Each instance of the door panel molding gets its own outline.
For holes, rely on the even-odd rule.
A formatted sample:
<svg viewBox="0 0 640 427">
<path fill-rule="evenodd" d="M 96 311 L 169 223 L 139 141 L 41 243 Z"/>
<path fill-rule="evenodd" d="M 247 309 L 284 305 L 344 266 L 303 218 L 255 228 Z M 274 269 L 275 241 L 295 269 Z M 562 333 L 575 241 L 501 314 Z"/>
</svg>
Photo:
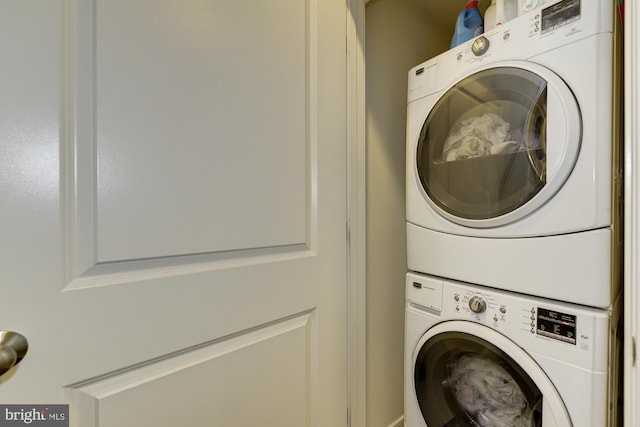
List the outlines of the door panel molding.
<svg viewBox="0 0 640 427">
<path fill-rule="evenodd" d="M 318 78 L 318 23 L 317 0 L 280 0 L 280 10 L 293 10 L 291 17 L 279 16 L 278 24 L 284 28 L 277 37 L 303 40 L 292 45 L 294 53 L 289 54 L 287 49 L 269 54 L 288 62 L 283 68 L 303 71 L 296 92 L 282 97 L 272 109 L 283 113 L 270 113 L 268 124 L 256 124 L 257 131 L 275 132 L 296 122 L 292 114 L 299 115 L 301 123 L 283 137 L 282 155 L 273 154 L 264 166 L 264 171 L 253 172 L 254 176 L 277 176 L 270 181 L 259 184 L 267 186 L 247 195 L 216 190 L 206 201 L 189 199 L 185 202 L 192 210 L 176 208 L 174 213 L 164 215 L 158 208 L 162 233 L 139 233 L 135 230 L 146 223 L 143 215 L 124 225 L 134 229 L 130 234 L 120 231 L 128 218 L 124 215 L 117 223 L 117 204 L 101 200 L 101 169 L 108 167 L 103 147 L 111 142 L 102 142 L 100 134 L 103 94 L 99 92 L 101 55 L 100 24 L 109 25 L 108 17 L 101 22 L 101 0 L 66 0 L 63 17 L 64 47 L 62 62 L 61 172 L 64 222 L 67 229 L 67 290 L 115 284 L 160 277 L 297 259 L 316 255 L 317 247 Z M 245 74 L 235 78 L 255 84 L 256 75 L 277 76 L 281 68 L 267 65 L 265 56 L 253 69 L 232 72 Z M 247 228 L 239 231 L 224 225 L 232 212 L 247 214 Z M 194 171 L 174 170 L 179 181 L 189 184 L 201 185 L 189 177 Z M 210 172 L 203 162 L 202 168 L 194 172 L 204 174 L 204 182 L 216 182 L 217 172 Z M 237 148 L 231 148 L 232 161 L 240 168 L 244 165 Z M 180 243 L 181 227 L 192 234 L 185 245 Z M 194 231 L 206 224 L 216 230 L 204 230 L 200 238 Z M 145 237 L 160 235 L 157 242 L 146 242 Z M 268 205 L 252 202 L 258 198 L 268 198 Z M 149 167 L 152 163 L 142 158 L 140 167 Z M 237 130 L 230 124 L 227 133 L 233 136 Z M 202 108 L 215 106 L 210 97 Z M 255 166 L 263 160 L 255 158 L 248 162 Z M 178 195 L 169 207 L 180 205 Z M 141 143 L 140 149 L 149 148 L 149 141 Z M 282 81 L 283 88 L 291 86 L 291 81 Z M 304 13 L 304 24 L 298 24 L 300 15 Z M 230 166 L 220 174 L 229 175 Z M 277 91 L 278 82 L 269 82 Z M 218 218 L 218 205 L 224 212 Z M 110 209 L 100 217 L 107 204 Z M 119 237 L 110 237 L 114 229 Z M 225 201 L 218 204 L 218 195 Z M 250 206 L 256 211 L 247 213 Z M 112 225 L 105 225 L 105 217 Z M 275 26 L 275 22 L 263 24 Z"/>
<path fill-rule="evenodd" d="M 260 416 L 260 419 L 246 419 L 246 425 L 276 426 L 281 425 L 308 425 L 310 408 L 306 397 L 314 387 L 311 350 L 317 338 L 315 331 L 315 311 L 308 311 L 219 339 L 97 378 L 70 385 L 66 389 L 72 407 L 78 411 L 70 418 L 74 427 L 117 427 L 148 425 L 171 427 L 180 424 L 180 417 L 185 411 L 201 420 L 203 425 L 227 425 L 230 421 L 223 418 L 225 414 L 242 412 L 247 400 L 260 401 L 264 411 L 259 414 L 247 413 L 246 418 Z M 202 381 L 203 378 L 216 378 L 216 383 Z M 142 394 L 150 397 L 146 399 L 135 398 Z M 232 411 L 229 407 L 236 407 L 237 412 Z M 244 418 L 238 414 L 235 420 Z M 192 391 L 184 394 L 185 389 Z"/>
</svg>

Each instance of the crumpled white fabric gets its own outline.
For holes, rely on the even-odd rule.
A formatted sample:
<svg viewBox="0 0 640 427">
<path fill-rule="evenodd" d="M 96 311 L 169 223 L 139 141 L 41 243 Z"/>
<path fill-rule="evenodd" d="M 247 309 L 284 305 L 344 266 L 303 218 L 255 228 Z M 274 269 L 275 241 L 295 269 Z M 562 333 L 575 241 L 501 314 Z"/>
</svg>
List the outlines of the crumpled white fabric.
<svg viewBox="0 0 640 427">
<path fill-rule="evenodd" d="M 498 364 L 490 360 L 475 356 L 462 356 L 452 367 L 452 376 L 450 380 L 454 394 L 460 406 L 476 419 L 479 425 L 483 427 L 529 427 L 533 425 L 531 417 L 531 409 L 524 394 L 512 376 Z"/>
<path fill-rule="evenodd" d="M 474 116 L 461 120 L 459 129 L 449 134 L 443 148 L 443 158 L 447 161 L 451 161 L 481 156 L 488 156 L 497 154 L 510 153 L 523 149 L 522 144 L 514 140 L 509 139 L 510 124 L 497 114 L 493 113 L 487 113 Z"/>
</svg>

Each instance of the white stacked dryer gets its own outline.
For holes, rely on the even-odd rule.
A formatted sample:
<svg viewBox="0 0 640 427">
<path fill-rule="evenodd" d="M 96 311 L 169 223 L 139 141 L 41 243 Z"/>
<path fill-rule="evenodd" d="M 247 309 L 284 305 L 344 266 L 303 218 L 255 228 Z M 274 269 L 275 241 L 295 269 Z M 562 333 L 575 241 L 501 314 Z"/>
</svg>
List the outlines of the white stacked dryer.
<svg viewBox="0 0 640 427">
<path fill-rule="evenodd" d="M 614 260 L 617 249 L 620 177 L 614 59 L 615 17 L 613 0 L 559 0 L 533 10 L 501 26 L 409 70 L 407 130 L 407 246 L 409 270 L 551 299 L 603 308 L 611 306 L 620 288 Z"/>
</svg>

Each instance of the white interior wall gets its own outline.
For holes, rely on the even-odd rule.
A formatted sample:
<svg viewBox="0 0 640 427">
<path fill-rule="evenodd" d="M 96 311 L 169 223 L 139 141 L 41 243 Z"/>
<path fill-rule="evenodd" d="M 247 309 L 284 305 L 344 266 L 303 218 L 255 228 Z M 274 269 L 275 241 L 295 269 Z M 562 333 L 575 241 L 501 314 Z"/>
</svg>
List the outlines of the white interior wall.
<svg viewBox="0 0 640 427">
<path fill-rule="evenodd" d="M 451 35 L 440 27 L 415 0 L 370 0 L 366 6 L 366 45 L 365 49 L 367 118 L 367 205 L 367 271 L 367 326 L 367 427 L 388 427 L 402 424 L 403 404 L 404 296 L 404 277 L 406 270 L 405 198 L 405 140 L 407 73 L 411 67 L 448 49 Z"/>
</svg>

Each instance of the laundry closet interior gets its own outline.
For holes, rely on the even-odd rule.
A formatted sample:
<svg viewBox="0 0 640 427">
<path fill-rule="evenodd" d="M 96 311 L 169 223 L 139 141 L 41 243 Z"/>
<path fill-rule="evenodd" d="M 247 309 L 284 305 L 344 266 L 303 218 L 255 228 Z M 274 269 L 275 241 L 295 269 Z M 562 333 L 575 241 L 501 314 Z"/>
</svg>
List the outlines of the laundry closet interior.
<svg viewBox="0 0 640 427">
<path fill-rule="evenodd" d="M 405 151 L 407 89 L 407 75 L 410 68 L 449 49 L 457 14 L 465 6 L 466 1 L 410 0 L 370 0 L 366 3 L 365 40 L 367 122 L 367 350 L 367 420 L 371 427 L 397 427 L 392 423 L 403 415 L 403 359 L 402 354 L 404 323 L 404 276 L 406 272 Z M 488 5 L 488 0 L 479 5 L 484 10 Z"/>
<path fill-rule="evenodd" d="M 407 222 L 406 201 L 407 157 L 406 148 L 408 71 L 417 65 L 449 50 L 457 15 L 466 6 L 467 0 L 446 1 L 426 0 L 368 0 L 365 9 L 366 116 L 367 196 L 367 288 L 366 292 L 367 314 L 367 425 L 371 427 L 402 427 L 406 421 L 403 395 L 405 379 L 404 341 L 405 337 L 405 275 L 407 271 Z M 481 0 L 478 5 L 483 15 L 491 0 Z"/>
</svg>

